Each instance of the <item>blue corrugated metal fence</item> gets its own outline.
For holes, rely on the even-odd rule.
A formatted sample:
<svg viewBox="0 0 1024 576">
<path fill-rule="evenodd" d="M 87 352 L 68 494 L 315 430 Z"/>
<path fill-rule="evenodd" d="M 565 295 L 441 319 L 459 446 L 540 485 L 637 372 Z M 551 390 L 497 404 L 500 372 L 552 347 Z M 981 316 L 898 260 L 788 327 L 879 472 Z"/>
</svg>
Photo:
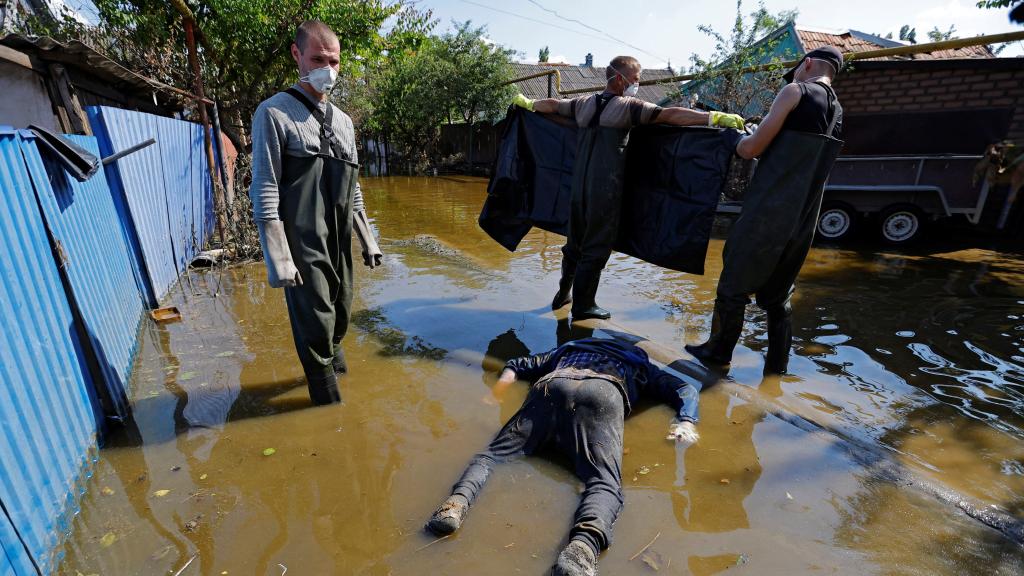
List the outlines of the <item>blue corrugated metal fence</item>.
<svg viewBox="0 0 1024 576">
<path fill-rule="evenodd" d="M 0 127 L 0 282 L 0 485 L 0 576 L 50 574 L 56 569 L 58 551 L 96 456 L 97 436 L 105 417 L 129 418 L 129 382 L 139 328 L 147 305 L 154 305 L 169 292 L 213 229 L 212 189 L 204 153 L 202 127 L 187 122 L 107 108 L 89 110 L 97 138 L 70 136 L 76 144 L 104 156 L 154 137 L 159 144 L 121 159 L 83 184 L 69 176 L 60 165 L 45 158 L 31 133 Z"/>
<path fill-rule="evenodd" d="M 120 232 L 121 224 L 102 170 L 85 183 L 78 182 L 54 162 L 42 158 L 33 137 L 22 141 L 22 151 L 46 221 L 55 238 L 61 245 L 62 264 L 73 292 L 69 297 L 72 308 L 80 312 L 94 372 L 104 387 L 104 413 L 123 420 L 129 415 L 126 391 L 136 345 L 136 337 L 144 307 L 143 291 L 136 282 L 129 246 Z M 96 139 L 91 137 L 67 136 L 70 140 L 95 154 L 99 154 Z"/>
<path fill-rule="evenodd" d="M 0 130 L 0 239 L 4 248 L 0 253 L 0 305 L 0 380 L 0 463 L 0 503 L 16 539 L 9 541 L 4 527 L 3 552 L 8 555 L 16 574 L 49 573 L 53 568 L 53 553 L 68 527 L 83 472 L 88 470 L 96 443 L 96 425 L 91 377 L 85 366 L 81 342 L 36 198 L 32 180 L 23 157 L 21 136 L 10 130 Z"/>
<path fill-rule="evenodd" d="M 114 193 L 124 204 L 134 228 L 127 230 L 141 256 L 148 302 L 153 307 L 165 296 L 212 233 L 213 210 L 211 182 L 205 156 L 202 126 L 149 114 L 106 107 L 89 107 L 87 111 L 103 155 L 108 155 L 155 137 L 158 144 L 119 160 L 116 166 L 107 167 L 107 178 Z"/>
</svg>

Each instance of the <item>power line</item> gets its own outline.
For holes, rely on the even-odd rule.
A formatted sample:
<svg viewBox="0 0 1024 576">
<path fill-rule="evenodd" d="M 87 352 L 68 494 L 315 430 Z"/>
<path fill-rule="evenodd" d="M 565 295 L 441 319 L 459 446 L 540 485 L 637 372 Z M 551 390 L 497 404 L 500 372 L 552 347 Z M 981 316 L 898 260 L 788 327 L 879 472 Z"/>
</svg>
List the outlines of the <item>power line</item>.
<svg viewBox="0 0 1024 576">
<path fill-rule="evenodd" d="M 604 31 L 589 25 L 579 20 L 561 15 L 561 14 L 544 6 L 535 0 L 528 0 L 530 3 L 560 19 L 577 24 L 603 35 L 619 43 L 656 58 L 661 62 L 667 62 L 667 59 L 636 46 L 614 36 Z"/>
<path fill-rule="evenodd" d="M 607 35 L 601 36 L 562 26 L 545 21 L 533 18 L 470 0 L 458 0 L 461 2 L 503 14 L 565 31 L 590 38 L 612 43 L 624 44 L 645 53 L 650 54 L 646 52 Z"/>
</svg>

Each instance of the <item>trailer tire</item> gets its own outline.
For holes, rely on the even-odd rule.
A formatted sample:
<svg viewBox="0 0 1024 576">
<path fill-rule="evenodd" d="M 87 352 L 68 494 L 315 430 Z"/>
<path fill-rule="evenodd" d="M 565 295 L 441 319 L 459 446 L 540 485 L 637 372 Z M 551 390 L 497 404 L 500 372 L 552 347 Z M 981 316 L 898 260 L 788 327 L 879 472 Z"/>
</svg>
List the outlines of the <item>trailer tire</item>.
<svg viewBox="0 0 1024 576">
<path fill-rule="evenodd" d="M 901 246 L 908 245 L 921 238 L 924 226 L 923 212 L 916 206 L 909 204 L 894 204 L 883 209 L 880 213 L 878 219 L 878 231 L 880 238 L 884 243 L 895 246 Z"/>
<path fill-rule="evenodd" d="M 856 229 L 858 216 L 854 208 L 845 202 L 832 201 L 823 204 L 819 213 L 816 232 L 819 239 L 828 242 L 841 242 L 850 238 Z"/>
</svg>

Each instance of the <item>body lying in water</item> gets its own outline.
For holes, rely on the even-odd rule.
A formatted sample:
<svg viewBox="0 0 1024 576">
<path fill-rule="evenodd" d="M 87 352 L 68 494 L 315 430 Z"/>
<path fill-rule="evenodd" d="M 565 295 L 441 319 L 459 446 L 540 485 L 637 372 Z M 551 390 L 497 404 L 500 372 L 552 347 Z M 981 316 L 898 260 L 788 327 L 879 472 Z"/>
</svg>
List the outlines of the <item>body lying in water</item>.
<svg viewBox="0 0 1024 576">
<path fill-rule="evenodd" d="M 635 346 L 612 340 L 589 338 L 568 343 L 544 353 L 512 359 L 505 366 L 494 392 L 498 394 L 518 379 L 532 382 L 532 387 L 520 409 L 503 427 L 485 450 L 474 457 L 453 488 L 451 496 L 435 511 L 427 525 L 430 531 L 439 535 L 450 534 L 459 528 L 467 511 L 482 488 L 494 465 L 530 455 L 552 442 L 572 460 L 576 474 L 585 485 L 575 516 L 569 543 L 562 551 L 554 568 L 553 574 L 576 575 L 596 574 L 596 557 L 611 544 L 613 524 L 624 506 L 621 479 L 624 421 L 640 398 L 647 398 L 668 404 L 676 413 L 668 428 L 667 440 L 690 443 L 697 441 L 698 390 L 690 384 L 662 370 L 650 362 L 645 352 Z"/>
</svg>

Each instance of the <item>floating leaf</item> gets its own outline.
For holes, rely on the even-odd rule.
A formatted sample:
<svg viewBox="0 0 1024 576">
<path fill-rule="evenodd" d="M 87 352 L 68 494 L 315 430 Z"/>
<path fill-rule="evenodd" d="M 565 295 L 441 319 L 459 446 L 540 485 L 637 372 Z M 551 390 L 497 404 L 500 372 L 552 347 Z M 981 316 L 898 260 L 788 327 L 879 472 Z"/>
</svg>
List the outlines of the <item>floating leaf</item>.
<svg viewBox="0 0 1024 576">
<path fill-rule="evenodd" d="M 788 492 L 786 492 L 786 497 L 788 500 L 792 500 L 794 499 L 792 495 Z"/>
<path fill-rule="evenodd" d="M 194 379 L 196 377 L 197 373 L 193 371 L 182 372 L 178 377 L 180 381 L 186 381 Z"/>
<path fill-rule="evenodd" d="M 208 476 L 208 475 L 204 473 L 198 478 L 201 480 L 205 480 Z"/>
<path fill-rule="evenodd" d="M 214 356 L 221 358 L 230 357 L 234 355 L 236 353 L 233 351 L 226 351 L 217 354 Z"/>
<path fill-rule="evenodd" d="M 170 493 L 170 489 L 162 489 L 154 492 L 153 495 L 158 498 L 161 498 L 166 496 Z"/>
<path fill-rule="evenodd" d="M 101 494 L 105 496 L 111 496 L 115 494 L 114 490 L 109 487 L 104 486 L 101 490 Z"/>
<path fill-rule="evenodd" d="M 117 536 L 112 532 L 107 532 L 100 540 L 101 546 L 105 548 L 111 546 L 117 540 Z"/>
<path fill-rule="evenodd" d="M 276 453 L 276 449 L 274 448 L 267 448 L 262 451 L 263 456 L 270 456 Z"/>
<path fill-rule="evenodd" d="M 730 480 L 726 478 L 719 479 L 721 484 L 726 485 L 730 484 Z"/>
<path fill-rule="evenodd" d="M 641 475 L 645 475 L 650 474 L 651 470 L 648 466 L 644 465 L 642 466 L 636 470 L 637 474 Z"/>
</svg>

